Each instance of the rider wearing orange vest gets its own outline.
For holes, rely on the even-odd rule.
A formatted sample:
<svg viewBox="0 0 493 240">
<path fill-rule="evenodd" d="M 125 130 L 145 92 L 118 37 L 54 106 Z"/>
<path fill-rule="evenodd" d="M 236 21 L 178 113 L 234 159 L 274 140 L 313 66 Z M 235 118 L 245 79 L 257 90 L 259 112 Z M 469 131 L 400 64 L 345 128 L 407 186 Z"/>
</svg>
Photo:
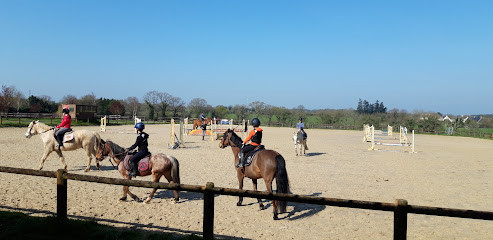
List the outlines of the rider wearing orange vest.
<svg viewBox="0 0 493 240">
<path fill-rule="evenodd" d="M 258 118 L 254 118 L 253 120 L 252 118 L 252 124 L 253 128 L 250 132 L 246 139 L 244 140 L 243 145 L 240 151 L 239 158 L 239 162 L 237 166 L 235 167 L 243 167 L 244 165 L 244 157 L 247 153 L 251 151 L 261 144 L 262 136 L 262 132 L 263 130 L 259 127 L 260 125 L 260 121 Z M 250 144 L 246 144 L 249 142 L 250 140 Z"/>
</svg>

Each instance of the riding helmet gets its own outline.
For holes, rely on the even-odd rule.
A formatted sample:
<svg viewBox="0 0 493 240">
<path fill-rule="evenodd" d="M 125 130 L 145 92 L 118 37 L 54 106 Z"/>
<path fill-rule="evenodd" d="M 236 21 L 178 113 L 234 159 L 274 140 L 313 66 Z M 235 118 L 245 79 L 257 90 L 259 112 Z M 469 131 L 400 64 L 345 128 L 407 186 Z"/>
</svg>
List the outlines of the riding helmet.
<svg viewBox="0 0 493 240">
<path fill-rule="evenodd" d="M 145 127 L 144 123 L 140 122 L 136 123 L 134 128 L 139 129 L 137 130 L 142 131 L 146 128 Z"/>
<path fill-rule="evenodd" d="M 259 119 L 258 118 L 254 118 L 253 120 L 252 118 L 252 126 L 255 127 L 259 127 L 260 125 L 261 124 Z"/>
<path fill-rule="evenodd" d="M 68 108 L 64 108 L 63 110 L 62 108 L 62 113 L 64 113 L 69 114 L 70 110 Z"/>
<path fill-rule="evenodd" d="M 302 122 L 303 120 L 304 119 L 300 117 L 299 120 L 300 121 Z"/>
</svg>

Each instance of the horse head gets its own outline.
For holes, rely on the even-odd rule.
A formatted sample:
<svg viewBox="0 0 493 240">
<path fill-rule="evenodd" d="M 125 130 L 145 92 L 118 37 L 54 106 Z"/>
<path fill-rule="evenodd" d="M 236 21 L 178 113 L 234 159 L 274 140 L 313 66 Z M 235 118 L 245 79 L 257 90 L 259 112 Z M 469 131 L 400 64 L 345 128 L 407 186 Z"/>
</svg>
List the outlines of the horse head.
<svg viewBox="0 0 493 240">
<path fill-rule="evenodd" d="M 220 148 L 224 148 L 228 146 L 235 147 L 239 147 L 241 146 L 243 142 L 239 136 L 231 129 L 228 129 L 224 134 L 221 141 L 220 140 L 219 146 Z"/>
<path fill-rule="evenodd" d="M 54 129 L 43 123 L 39 122 L 39 120 L 33 120 L 29 125 L 25 135 L 26 138 L 30 138 L 31 136 L 49 131 Z M 44 131 L 41 131 L 42 130 Z"/>
<path fill-rule="evenodd" d="M 110 154 L 111 149 L 108 143 L 102 139 L 101 138 L 101 142 L 98 150 L 96 156 L 96 161 L 99 161 L 97 162 L 104 160 L 104 158 Z"/>
</svg>

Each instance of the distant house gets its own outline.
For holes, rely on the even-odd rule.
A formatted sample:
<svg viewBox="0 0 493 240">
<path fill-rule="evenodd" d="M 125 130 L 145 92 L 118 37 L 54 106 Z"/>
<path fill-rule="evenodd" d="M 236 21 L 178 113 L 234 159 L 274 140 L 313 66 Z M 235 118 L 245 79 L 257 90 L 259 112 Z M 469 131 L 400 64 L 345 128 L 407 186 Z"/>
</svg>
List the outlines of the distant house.
<svg viewBox="0 0 493 240">
<path fill-rule="evenodd" d="M 443 116 L 437 120 L 441 121 L 445 121 L 448 120 L 449 122 L 453 122 L 453 120 L 446 115 L 447 116 Z"/>
<path fill-rule="evenodd" d="M 87 105 L 67 104 L 62 104 L 60 109 L 59 107 L 59 109 L 58 113 L 62 113 L 61 112 L 62 109 L 67 108 L 70 110 L 70 114 L 73 120 L 84 120 L 89 121 L 95 119 L 96 119 L 97 111 L 97 106 L 93 105 Z"/>
</svg>

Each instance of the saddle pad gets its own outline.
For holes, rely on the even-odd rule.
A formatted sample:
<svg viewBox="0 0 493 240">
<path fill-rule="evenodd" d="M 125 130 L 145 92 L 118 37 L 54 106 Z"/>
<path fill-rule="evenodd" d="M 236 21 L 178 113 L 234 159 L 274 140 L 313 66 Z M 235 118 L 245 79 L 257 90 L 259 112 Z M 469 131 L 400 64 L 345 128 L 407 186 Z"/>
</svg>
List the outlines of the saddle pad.
<svg viewBox="0 0 493 240">
<path fill-rule="evenodd" d="M 259 146 L 249 153 L 248 154 L 246 160 L 244 164 L 245 167 L 251 165 L 251 164 L 253 161 L 253 159 L 257 153 L 263 150 L 265 150 L 264 145 L 261 145 Z"/>
<path fill-rule="evenodd" d="M 149 168 L 149 162 L 151 155 L 149 155 L 142 159 L 138 162 L 138 168 L 139 172 L 143 172 L 148 170 Z M 123 163 L 125 168 L 127 171 L 131 171 L 130 160 L 133 155 L 129 155 L 131 154 L 127 155 L 126 156 Z"/>
<path fill-rule="evenodd" d="M 74 133 L 72 132 L 68 133 L 65 133 L 63 138 L 63 142 L 67 142 L 73 140 L 74 138 Z"/>
</svg>

